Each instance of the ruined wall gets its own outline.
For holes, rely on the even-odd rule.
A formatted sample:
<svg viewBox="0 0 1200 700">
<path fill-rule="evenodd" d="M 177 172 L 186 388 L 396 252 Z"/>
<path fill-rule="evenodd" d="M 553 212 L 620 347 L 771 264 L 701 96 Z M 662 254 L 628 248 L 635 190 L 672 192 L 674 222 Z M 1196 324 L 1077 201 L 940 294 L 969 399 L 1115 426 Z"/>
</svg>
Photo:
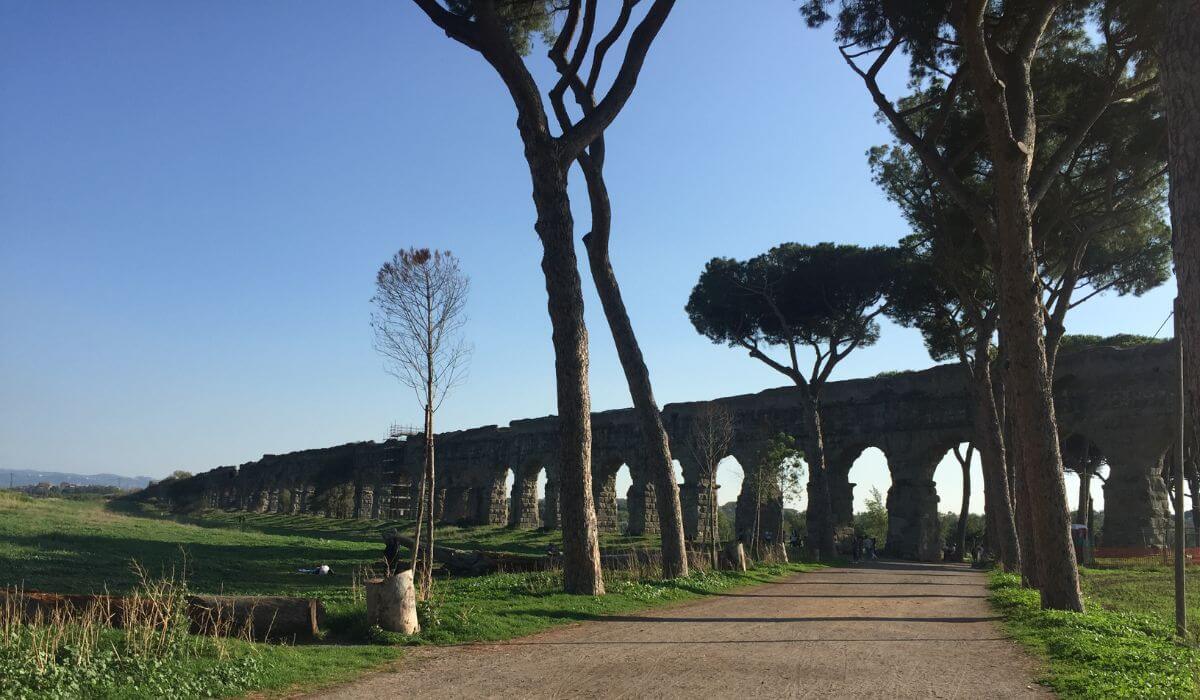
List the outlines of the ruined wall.
<svg viewBox="0 0 1200 700">
<path fill-rule="evenodd" d="M 918 372 L 830 383 L 823 396 L 823 419 L 835 517 L 844 522 L 853 514 L 849 468 L 866 447 L 877 447 L 886 455 L 893 481 L 887 495 L 889 519 L 888 553 L 923 560 L 938 558 L 937 498 L 932 473 L 948 450 L 972 437 L 967 379 L 960 366 L 944 365 Z M 1082 435 L 1107 457 L 1111 472 L 1105 487 L 1105 545 L 1163 545 L 1167 497 L 1159 466 L 1170 441 L 1174 365 L 1172 344 L 1130 349 L 1094 348 L 1060 357 L 1054 386 L 1057 413 L 1063 436 Z M 422 461 L 421 442 L 390 441 L 382 443 L 366 442 L 265 457 L 238 467 L 221 467 L 192 478 L 148 488 L 144 494 L 183 509 L 198 506 L 364 518 L 408 517 Z M 552 416 L 437 435 L 437 513 L 443 522 L 531 527 L 558 527 L 557 420 Z M 593 414 L 593 489 L 601 529 L 616 529 L 616 497 L 629 498 L 630 533 L 657 532 L 655 486 L 640 458 L 640 439 L 630 409 Z M 772 436 L 782 431 L 802 438 L 801 417 L 794 389 L 785 387 L 713 400 L 727 408 L 736 420 L 732 454 L 746 472 L 753 473 Z M 677 449 L 685 480 L 679 485 L 686 535 L 693 540 L 703 539 L 709 514 L 710 485 L 702 480 L 700 467 Z M 701 402 L 668 404 L 662 409 L 672 444 L 683 445 Z M 746 493 L 721 495 L 724 501 L 738 496 L 737 531 L 745 534 L 752 526 L 752 499 Z M 633 483 L 627 494 L 615 493 L 615 476 L 621 465 L 628 465 Z M 778 522 L 778 499 L 766 506 L 763 517 Z M 543 504 L 538 503 L 537 482 L 543 471 L 547 479 Z M 504 488 L 509 469 L 515 478 L 511 493 Z"/>
</svg>

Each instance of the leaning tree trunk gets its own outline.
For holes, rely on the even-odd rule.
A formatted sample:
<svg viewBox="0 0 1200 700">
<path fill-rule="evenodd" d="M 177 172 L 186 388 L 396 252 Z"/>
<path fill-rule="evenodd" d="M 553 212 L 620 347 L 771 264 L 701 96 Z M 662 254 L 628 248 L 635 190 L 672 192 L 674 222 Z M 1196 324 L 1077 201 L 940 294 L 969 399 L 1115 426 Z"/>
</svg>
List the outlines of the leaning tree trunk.
<svg viewBox="0 0 1200 700">
<path fill-rule="evenodd" d="M 668 437 L 653 392 L 650 376 L 623 300 L 609 254 L 609 233 L 611 226 L 611 208 L 605 184 L 597 163 L 588 159 L 580 159 L 587 182 L 592 216 L 592 232 L 584 237 L 591 273 L 606 316 L 627 382 L 644 445 L 643 454 L 655 484 L 656 505 L 659 517 L 663 573 L 664 579 L 689 575 L 679 492 L 675 477 Z"/>
<path fill-rule="evenodd" d="M 1165 23 L 1161 47 L 1162 85 L 1166 100 L 1167 126 L 1169 146 L 1169 196 L 1177 287 L 1183 313 L 1179 321 L 1184 358 L 1185 410 L 1191 417 L 1191 426 L 1200 427 L 1200 4 L 1192 0 L 1178 0 L 1164 3 Z"/>
<path fill-rule="evenodd" d="M 588 342 L 581 285 L 573 239 L 573 221 L 567 189 L 567 173 L 554 154 L 537 154 L 527 147 L 527 157 L 534 180 L 534 199 L 538 217 L 535 228 L 543 245 L 542 269 L 545 277 L 554 348 L 560 449 L 560 513 L 563 541 L 564 589 L 570 593 L 601 595 L 604 591 L 592 490 L 590 400 L 588 381 Z"/>
<path fill-rule="evenodd" d="M 809 470 L 808 492 L 809 500 L 806 525 L 807 529 L 809 550 L 823 552 L 830 557 L 836 555 L 835 548 L 832 508 L 825 468 L 826 461 L 824 452 L 823 435 L 818 400 L 810 395 L 801 399 L 803 417 L 806 422 L 809 435 L 806 452 Z"/>
<path fill-rule="evenodd" d="M 973 392 L 977 409 L 973 412 L 975 439 L 983 470 L 986 501 L 984 507 L 992 513 L 988 520 L 993 523 L 992 535 L 996 538 L 992 544 L 999 554 L 1001 565 L 1006 571 L 1013 572 L 1018 570 L 1021 558 L 1007 469 L 1007 456 L 1005 448 L 1002 422 L 996 406 L 990 364 L 985 351 L 981 359 L 976 360 L 977 365 L 973 372 Z"/>
</svg>

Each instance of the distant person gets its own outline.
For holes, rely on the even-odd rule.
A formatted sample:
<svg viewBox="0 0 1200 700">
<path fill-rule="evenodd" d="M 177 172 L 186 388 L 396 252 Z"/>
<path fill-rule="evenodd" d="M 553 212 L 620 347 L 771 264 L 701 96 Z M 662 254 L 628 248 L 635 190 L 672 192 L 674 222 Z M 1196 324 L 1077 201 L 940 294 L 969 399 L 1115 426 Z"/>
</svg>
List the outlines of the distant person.
<svg viewBox="0 0 1200 700">
<path fill-rule="evenodd" d="M 877 560 L 876 542 L 876 538 L 872 536 L 867 538 L 867 551 L 869 555 L 872 560 Z"/>
<path fill-rule="evenodd" d="M 313 575 L 329 575 L 333 573 L 332 568 L 325 564 L 323 564 L 318 566 L 309 568 L 301 568 L 296 571 L 299 573 Z"/>
</svg>

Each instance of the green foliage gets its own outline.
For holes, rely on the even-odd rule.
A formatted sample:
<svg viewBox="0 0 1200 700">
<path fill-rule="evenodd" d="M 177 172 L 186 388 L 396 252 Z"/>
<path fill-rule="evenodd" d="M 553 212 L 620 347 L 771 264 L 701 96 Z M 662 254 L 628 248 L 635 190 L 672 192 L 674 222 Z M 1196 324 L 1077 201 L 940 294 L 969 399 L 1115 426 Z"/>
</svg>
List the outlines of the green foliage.
<svg viewBox="0 0 1200 700">
<path fill-rule="evenodd" d="M 821 243 L 814 246 L 787 242 L 745 262 L 726 258 L 714 258 L 707 264 L 689 298 L 686 310 L 695 329 L 713 342 L 756 349 L 760 344 L 775 345 L 810 345 L 819 355 L 827 344 L 847 353 L 851 348 L 871 345 L 879 338 L 879 327 L 875 318 L 894 274 L 896 251 L 890 248 Z"/>
<path fill-rule="evenodd" d="M 855 514 L 854 520 L 855 529 L 863 534 L 875 538 L 880 549 L 887 540 L 888 524 L 888 515 L 883 496 L 877 487 L 871 487 L 870 496 L 866 502 L 866 511 Z"/>
<path fill-rule="evenodd" d="M 494 6 L 497 17 L 508 33 L 509 39 L 520 55 L 527 55 L 532 51 L 534 35 L 540 35 L 547 45 L 553 43 L 556 37 L 552 18 L 560 5 L 552 0 L 495 0 Z M 474 20 L 477 15 L 474 0 L 448 0 L 447 7 L 452 13 Z"/>
<path fill-rule="evenodd" d="M 1102 601 L 1090 598 L 1088 611 L 1082 614 L 1041 609 L 1037 591 L 1020 587 L 1018 576 L 996 572 L 992 576 L 991 601 L 1005 617 L 1007 630 L 1048 660 L 1047 684 L 1065 698 L 1172 698 L 1195 697 L 1195 677 L 1200 659 L 1195 648 L 1177 644 L 1172 640 L 1173 626 L 1162 617 L 1105 609 Z"/>
<path fill-rule="evenodd" d="M 798 501 L 804 493 L 805 466 L 802 452 L 797 448 L 794 437 L 785 433 L 778 433 L 770 442 L 767 451 L 759 468 L 752 478 L 752 482 L 759 483 L 764 490 L 764 494 L 768 492 L 780 494 L 784 501 Z"/>
<path fill-rule="evenodd" d="M 1132 334 L 1117 334 L 1109 336 L 1104 336 L 1085 334 L 1067 334 L 1060 340 L 1060 352 L 1071 352 L 1092 347 L 1109 347 L 1125 349 L 1169 342 L 1164 338 L 1154 338 L 1147 336 Z"/>
<path fill-rule="evenodd" d="M 959 515 L 955 512 L 947 512 L 939 514 L 940 541 L 945 545 L 957 545 L 956 537 Z M 968 544 L 974 540 L 982 539 L 986 525 L 983 515 L 969 512 L 967 520 L 966 540 Z"/>
</svg>

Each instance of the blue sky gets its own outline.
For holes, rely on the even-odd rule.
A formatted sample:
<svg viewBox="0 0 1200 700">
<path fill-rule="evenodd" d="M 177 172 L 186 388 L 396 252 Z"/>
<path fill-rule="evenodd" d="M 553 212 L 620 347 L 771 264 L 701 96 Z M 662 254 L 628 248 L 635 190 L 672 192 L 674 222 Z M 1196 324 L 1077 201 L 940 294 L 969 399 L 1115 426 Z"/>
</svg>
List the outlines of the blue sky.
<svg viewBox="0 0 1200 700">
<path fill-rule="evenodd" d="M 179 467 L 195 471 L 297 449 L 382 437 L 391 422 L 420 422 L 412 396 L 384 372 L 371 344 L 368 317 L 374 270 L 400 246 L 451 248 L 474 280 L 468 333 L 476 348 L 469 382 L 447 401 L 437 419 L 441 429 L 465 428 L 554 412 L 552 357 L 529 183 L 508 94 L 481 58 L 446 38 L 407 2 L 57 2 L 6 0 L 0 14 L 0 467 L 161 475 Z M 782 241 L 891 243 L 906 233 L 903 220 L 869 180 L 865 149 L 888 139 L 863 88 L 841 61 L 828 34 L 806 29 L 792 0 L 742 3 L 694 0 L 676 8 L 652 51 L 633 99 L 608 133 L 607 175 L 614 206 L 613 258 L 661 402 L 694 400 L 779 386 L 783 378 L 738 352 L 710 344 L 694 332 L 681 309 L 704 262 L 715 255 L 747 257 Z M 1102 297 L 1071 313 L 1069 332 L 1153 334 L 1169 311 L 1173 284 L 1139 299 Z M 628 395 L 604 320 L 585 272 L 594 409 L 628 406 Z M 857 352 L 837 368 L 837 379 L 931 364 L 916 332 L 886 325 L 879 345 Z M 889 485 L 883 460 L 868 454 L 854 469 L 860 503 L 869 485 Z M 937 472 L 944 504 L 957 504 L 957 466 Z M 530 61 L 541 78 L 550 72 L 539 45 Z M 723 497 L 732 497 L 739 479 L 727 468 Z M 578 233 L 586 232 L 587 212 L 576 206 Z M 904 76 L 892 75 L 886 83 L 898 95 Z"/>
</svg>

